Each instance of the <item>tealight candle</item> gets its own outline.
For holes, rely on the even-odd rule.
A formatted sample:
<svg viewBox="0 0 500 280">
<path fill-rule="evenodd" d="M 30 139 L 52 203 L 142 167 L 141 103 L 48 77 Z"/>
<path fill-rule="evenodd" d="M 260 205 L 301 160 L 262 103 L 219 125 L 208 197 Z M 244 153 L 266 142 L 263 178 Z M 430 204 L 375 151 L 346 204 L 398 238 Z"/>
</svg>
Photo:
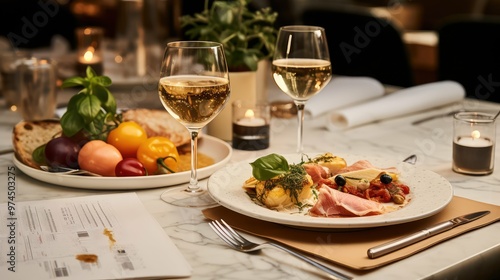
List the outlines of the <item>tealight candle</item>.
<svg viewBox="0 0 500 280">
<path fill-rule="evenodd" d="M 249 126 L 251 127 L 262 126 L 266 124 L 266 122 L 263 118 L 257 117 L 255 117 L 255 114 L 253 110 L 252 109 L 248 109 L 245 113 L 245 114 L 244 118 L 237 120 L 236 123 L 241 126 Z"/>
<path fill-rule="evenodd" d="M 80 75 L 85 75 L 87 66 L 91 66 L 94 71 L 99 75 L 103 75 L 103 59 L 102 55 L 101 46 L 103 34 L 103 30 L 100 28 L 92 28 L 88 27 L 86 28 L 81 28 L 76 30 L 77 40 L 77 70 Z"/>
<path fill-rule="evenodd" d="M 269 148 L 269 141 L 270 127 L 269 123 L 270 117 L 270 109 L 268 105 L 249 105 L 245 104 L 241 101 L 235 101 L 233 104 L 233 126 L 232 124 L 233 135 L 232 140 L 233 148 L 244 150 L 259 150 Z"/>
<path fill-rule="evenodd" d="M 464 112 L 455 115 L 454 126 L 453 157 L 453 170 L 460 173 L 475 175 L 483 175 L 492 173 L 494 165 L 495 121 L 491 115 L 480 113 L 470 113 Z"/>
</svg>

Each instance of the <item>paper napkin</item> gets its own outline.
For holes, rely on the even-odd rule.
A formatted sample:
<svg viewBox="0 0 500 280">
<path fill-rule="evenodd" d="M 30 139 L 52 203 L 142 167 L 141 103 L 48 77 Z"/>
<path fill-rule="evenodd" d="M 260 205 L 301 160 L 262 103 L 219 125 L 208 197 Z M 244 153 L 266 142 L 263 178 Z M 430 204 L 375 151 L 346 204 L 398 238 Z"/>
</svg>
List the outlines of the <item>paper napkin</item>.
<svg viewBox="0 0 500 280">
<path fill-rule="evenodd" d="M 339 130 L 353 127 L 380 120 L 409 114 L 460 101 L 465 97 L 465 90 L 459 83 L 452 81 L 440 81 L 416 86 L 400 90 L 371 101 L 338 110 L 333 110 L 327 117 L 327 126 L 329 130 Z"/>
<path fill-rule="evenodd" d="M 305 109 L 306 113 L 312 117 L 318 116 L 333 110 L 341 109 L 370 100 L 380 97 L 384 94 L 384 87 L 378 80 L 368 77 L 343 77 L 334 77 L 330 82 L 323 90 L 309 100 L 306 104 Z"/>
</svg>

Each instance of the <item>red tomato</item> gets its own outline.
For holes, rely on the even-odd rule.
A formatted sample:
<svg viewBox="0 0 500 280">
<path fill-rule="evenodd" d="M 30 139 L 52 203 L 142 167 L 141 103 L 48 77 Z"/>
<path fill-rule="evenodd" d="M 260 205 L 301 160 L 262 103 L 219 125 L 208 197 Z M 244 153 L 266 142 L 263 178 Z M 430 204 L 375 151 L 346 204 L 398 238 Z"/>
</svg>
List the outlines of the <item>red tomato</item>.
<svg viewBox="0 0 500 280">
<path fill-rule="evenodd" d="M 103 141 L 99 140 L 92 140 L 84 145 L 81 149 L 78 157 L 78 161 L 80 168 L 103 176 L 115 176 L 115 168 L 118 163 L 123 159 L 120 151 L 113 146 Z"/>
<path fill-rule="evenodd" d="M 115 172 L 116 176 L 122 177 L 127 176 L 143 176 L 147 175 L 147 174 L 146 170 L 143 164 L 135 158 L 125 158 L 118 163 L 115 168 Z"/>
</svg>

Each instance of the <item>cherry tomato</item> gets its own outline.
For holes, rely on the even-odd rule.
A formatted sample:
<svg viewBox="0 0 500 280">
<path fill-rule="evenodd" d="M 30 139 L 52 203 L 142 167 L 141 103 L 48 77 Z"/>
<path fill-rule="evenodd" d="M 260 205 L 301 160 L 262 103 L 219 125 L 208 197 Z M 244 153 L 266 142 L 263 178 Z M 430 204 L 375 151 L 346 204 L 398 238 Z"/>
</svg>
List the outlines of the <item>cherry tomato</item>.
<svg viewBox="0 0 500 280">
<path fill-rule="evenodd" d="M 78 155 L 80 148 L 78 144 L 74 142 L 70 139 L 66 137 L 62 136 L 62 137 L 53 138 L 46 144 L 44 152 L 47 165 L 51 167 L 67 167 L 75 169 L 78 168 Z"/>
<path fill-rule="evenodd" d="M 153 137 L 149 137 L 146 141 L 142 143 L 137 151 L 137 158 L 146 168 L 149 174 L 158 174 L 173 173 L 178 171 L 178 167 L 179 155 L 176 146 L 168 138 L 160 136 Z"/>
<path fill-rule="evenodd" d="M 101 140 L 92 140 L 85 144 L 81 149 L 78 157 L 78 161 L 80 168 L 103 176 L 115 176 L 115 167 L 123 158 L 119 150 L 113 146 Z"/>
<path fill-rule="evenodd" d="M 124 158 L 132 157 L 136 157 L 137 150 L 142 143 L 147 140 L 147 134 L 145 130 L 137 123 L 133 121 L 127 121 L 121 123 L 114 129 L 109 132 L 107 139 L 107 143 L 112 145 L 118 149 L 121 153 Z"/>
<path fill-rule="evenodd" d="M 115 172 L 116 176 L 122 177 L 129 176 L 143 176 L 147 175 L 147 172 L 143 164 L 140 162 L 135 158 L 125 158 L 119 162 L 118 163 L 115 168 Z"/>
</svg>

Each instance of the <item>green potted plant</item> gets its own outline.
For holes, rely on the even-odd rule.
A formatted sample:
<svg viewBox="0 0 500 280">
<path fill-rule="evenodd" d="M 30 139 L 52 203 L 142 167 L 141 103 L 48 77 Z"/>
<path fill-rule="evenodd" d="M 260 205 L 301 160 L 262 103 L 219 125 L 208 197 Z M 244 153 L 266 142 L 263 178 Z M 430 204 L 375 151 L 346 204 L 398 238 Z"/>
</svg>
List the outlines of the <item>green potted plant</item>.
<svg viewBox="0 0 500 280">
<path fill-rule="evenodd" d="M 252 11 L 248 8 L 249 0 L 235 0 L 229 1 L 215 0 L 209 8 L 209 1 L 205 0 L 205 8 L 201 13 L 197 13 L 193 15 L 186 15 L 181 17 L 180 21 L 186 37 L 193 40 L 198 40 L 219 42 L 223 44 L 229 69 L 231 72 L 250 71 L 256 71 L 258 62 L 264 59 L 270 58 L 273 54 L 275 46 L 277 31 L 274 25 L 277 17 L 277 13 L 268 8 Z"/>
<path fill-rule="evenodd" d="M 209 7 L 209 1 L 205 0 L 205 9 L 200 13 L 182 16 L 180 20 L 182 29 L 187 39 L 219 42 L 223 45 L 230 74 L 231 96 L 226 106 L 216 118 L 208 124 L 207 129 L 208 134 L 227 141 L 232 141 L 232 114 L 231 105 L 233 101 L 240 100 L 250 103 L 260 103 L 267 100 L 266 88 L 267 84 L 269 61 L 274 51 L 277 33 L 274 23 L 278 15 L 269 8 L 251 11 L 248 6 L 250 0 L 230 0 L 226 1 L 216 0 Z"/>
</svg>

